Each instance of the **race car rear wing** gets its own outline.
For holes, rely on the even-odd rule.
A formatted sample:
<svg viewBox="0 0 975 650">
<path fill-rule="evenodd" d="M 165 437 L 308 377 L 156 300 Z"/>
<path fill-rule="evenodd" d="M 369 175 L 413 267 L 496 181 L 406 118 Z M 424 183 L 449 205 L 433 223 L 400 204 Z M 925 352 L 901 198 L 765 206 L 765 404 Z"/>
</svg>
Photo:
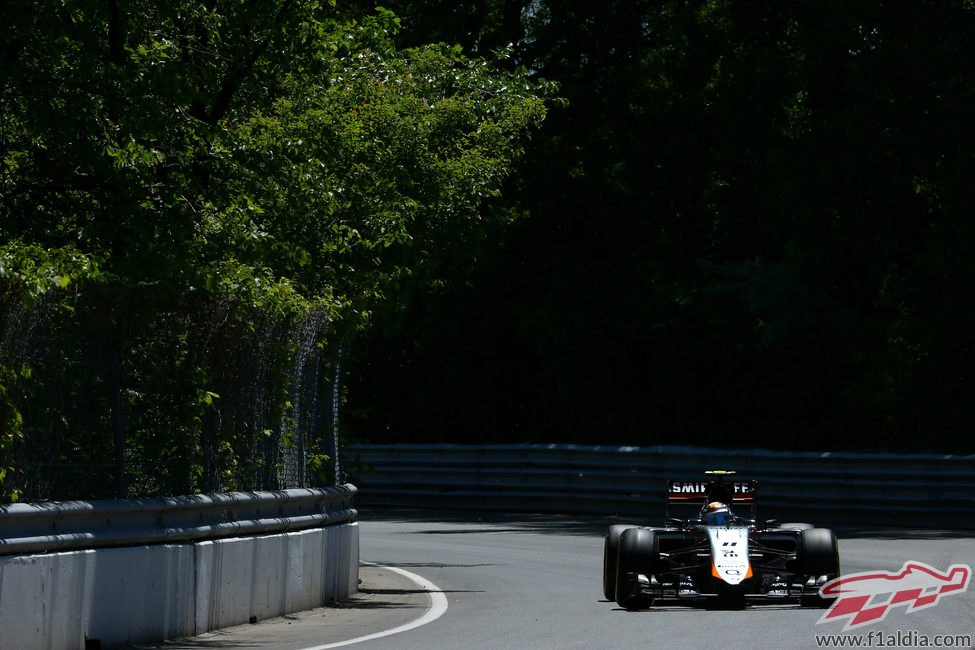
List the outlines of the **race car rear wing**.
<svg viewBox="0 0 975 650">
<path fill-rule="evenodd" d="M 667 480 L 667 495 L 668 501 L 691 501 L 696 500 L 702 503 L 714 500 L 734 503 L 755 501 L 757 494 L 757 481 L 751 480 L 744 480 L 725 482 Z"/>
<path fill-rule="evenodd" d="M 667 480 L 667 517 L 670 517 L 670 509 L 672 505 L 685 505 L 700 508 L 708 503 L 717 501 L 731 505 L 733 509 L 737 505 L 741 504 L 751 511 L 752 518 L 755 517 L 758 481 L 752 480 L 740 480 L 726 481 L 722 478 L 726 473 L 716 473 L 718 480 L 695 481 Z"/>
</svg>

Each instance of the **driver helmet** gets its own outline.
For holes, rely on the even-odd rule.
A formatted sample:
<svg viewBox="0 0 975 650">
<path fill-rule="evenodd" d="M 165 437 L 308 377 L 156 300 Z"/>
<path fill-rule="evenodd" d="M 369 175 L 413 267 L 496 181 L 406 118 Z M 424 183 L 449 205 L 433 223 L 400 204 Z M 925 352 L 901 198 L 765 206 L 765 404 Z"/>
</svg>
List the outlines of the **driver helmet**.
<svg viewBox="0 0 975 650">
<path fill-rule="evenodd" d="M 703 525 L 723 525 L 729 522 L 731 518 L 731 512 L 729 507 L 725 504 L 721 502 L 715 501 L 706 505 L 701 517 Z"/>
</svg>

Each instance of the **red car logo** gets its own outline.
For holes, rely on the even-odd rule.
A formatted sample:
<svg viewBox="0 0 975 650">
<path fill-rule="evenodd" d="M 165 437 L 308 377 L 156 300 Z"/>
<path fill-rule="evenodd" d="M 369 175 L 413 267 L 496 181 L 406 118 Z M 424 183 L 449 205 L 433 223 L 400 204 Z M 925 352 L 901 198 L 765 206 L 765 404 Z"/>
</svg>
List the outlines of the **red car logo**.
<svg viewBox="0 0 975 650">
<path fill-rule="evenodd" d="M 967 565 L 953 565 L 944 573 L 919 561 L 907 561 L 899 572 L 866 572 L 841 576 L 826 583 L 820 588 L 820 595 L 825 598 L 838 598 L 818 623 L 846 619 L 844 630 L 883 621 L 892 606 L 907 605 L 907 613 L 936 605 L 942 596 L 954 593 L 962 593 L 967 589 L 971 575 L 971 567 Z"/>
</svg>

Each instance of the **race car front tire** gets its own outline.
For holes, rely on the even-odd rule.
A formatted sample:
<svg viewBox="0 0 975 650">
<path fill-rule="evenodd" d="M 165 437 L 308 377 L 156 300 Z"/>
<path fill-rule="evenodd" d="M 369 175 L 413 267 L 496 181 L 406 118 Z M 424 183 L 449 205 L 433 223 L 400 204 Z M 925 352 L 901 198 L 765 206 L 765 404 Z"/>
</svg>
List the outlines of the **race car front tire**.
<svg viewBox="0 0 975 650">
<path fill-rule="evenodd" d="M 839 575 L 839 564 L 838 549 L 835 535 L 828 528 L 813 528 L 804 530 L 799 533 L 798 556 L 803 573 L 812 576 L 828 575 L 834 577 Z"/>
<path fill-rule="evenodd" d="M 776 525 L 776 529 L 781 530 L 792 530 L 801 531 L 811 529 L 815 527 L 811 524 L 802 522 L 787 522 Z"/>
<path fill-rule="evenodd" d="M 636 610 L 651 607 L 653 599 L 640 593 L 638 576 L 643 575 L 650 579 L 659 566 L 659 551 L 656 533 L 650 529 L 635 528 L 624 530 L 620 537 L 616 584 L 616 602 L 628 610 Z"/>
<path fill-rule="evenodd" d="M 604 596 L 608 601 L 616 601 L 617 561 L 618 561 L 620 537 L 624 531 L 636 527 L 632 525 L 611 525 L 607 531 L 604 543 L 603 574 L 603 590 Z"/>
<path fill-rule="evenodd" d="M 840 575 L 840 568 L 837 541 L 831 530 L 823 528 L 812 528 L 800 531 L 797 556 L 801 573 L 806 576 L 817 580 L 825 576 L 827 581 Z M 803 606 L 818 607 L 824 608 L 830 606 L 834 600 L 820 597 L 817 593 L 803 596 L 800 600 Z"/>
</svg>

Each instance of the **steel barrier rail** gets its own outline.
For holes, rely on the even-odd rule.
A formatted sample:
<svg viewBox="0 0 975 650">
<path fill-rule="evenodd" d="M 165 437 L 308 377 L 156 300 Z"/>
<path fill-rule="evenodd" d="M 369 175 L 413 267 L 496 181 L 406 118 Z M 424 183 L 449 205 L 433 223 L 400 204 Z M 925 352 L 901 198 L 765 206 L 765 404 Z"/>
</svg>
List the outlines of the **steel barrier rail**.
<svg viewBox="0 0 975 650">
<path fill-rule="evenodd" d="M 356 521 L 357 513 L 354 504 L 357 487 L 347 484 L 341 486 L 313 489 L 294 489 L 264 492 L 240 492 L 145 499 L 15 504 L 0 506 L 0 555 L 35 553 L 122 546 L 181 543 L 234 537 L 289 532 Z"/>
<path fill-rule="evenodd" d="M 643 515 L 662 512 L 664 481 L 669 478 L 703 478 L 703 469 L 737 469 L 742 477 L 759 480 L 759 506 L 764 516 L 818 515 L 834 521 L 879 523 L 892 518 L 917 525 L 943 525 L 975 527 L 975 455 L 783 452 L 764 450 L 729 450 L 671 446 L 659 447 L 624 447 L 561 445 L 355 445 L 349 450 L 365 467 L 360 480 L 363 504 L 426 505 L 602 514 Z"/>
</svg>

